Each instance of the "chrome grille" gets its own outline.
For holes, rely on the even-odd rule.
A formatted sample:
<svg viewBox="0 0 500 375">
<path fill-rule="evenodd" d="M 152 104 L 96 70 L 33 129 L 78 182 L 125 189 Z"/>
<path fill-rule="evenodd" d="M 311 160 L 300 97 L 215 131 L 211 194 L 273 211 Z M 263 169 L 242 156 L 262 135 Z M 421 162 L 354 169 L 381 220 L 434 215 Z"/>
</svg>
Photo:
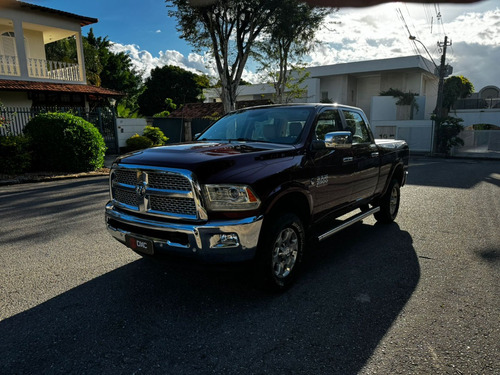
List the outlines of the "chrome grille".
<svg viewBox="0 0 500 375">
<path fill-rule="evenodd" d="M 175 213 L 176 214 L 183 214 L 196 215 L 196 208 L 195 203 L 193 199 L 181 198 L 172 198 L 160 196 L 150 196 L 150 204 L 151 210 L 158 211 Z"/>
<path fill-rule="evenodd" d="M 115 189 L 114 192 L 114 199 L 120 202 L 131 206 L 138 207 L 138 203 L 137 196 L 135 192 L 136 191 L 131 191 L 120 189 Z"/>
<path fill-rule="evenodd" d="M 148 176 L 148 185 L 152 187 L 152 188 L 169 190 L 190 191 L 191 187 L 190 181 L 183 176 L 171 174 L 161 173 L 150 173 Z"/>
<path fill-rule="evenodd" d="M 116 177 L 116 181 L 120 183 L 135 186 L 137 183 L 137 172 L 134 170 L 125 170 L 121 169 L 115 171 Z"/>
<path fill-rule="evenodd" d="M 155 216 L 185 219 L 198 219 L 204 216 L 200 214 L 201 208 L 192 187 L 191 174 L 187 171 L 173 170 L 165 168 L 156 168 L 152 170 L 146 167 L 123 166 L 112 170 L 111 189 L 114 201 L 124 209 Z"/>
</svg>

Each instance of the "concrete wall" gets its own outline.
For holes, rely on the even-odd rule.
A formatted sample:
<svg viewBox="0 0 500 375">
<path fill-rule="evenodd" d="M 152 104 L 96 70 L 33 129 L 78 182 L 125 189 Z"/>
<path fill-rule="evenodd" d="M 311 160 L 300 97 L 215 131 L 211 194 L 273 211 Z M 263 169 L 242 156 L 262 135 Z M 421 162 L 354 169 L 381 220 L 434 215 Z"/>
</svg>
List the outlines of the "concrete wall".
<svg viewBox="0 0 500 375">
<path fill-rule="evenodd" d="M 431 120 L 411 120 L 407 121 L 371 121 L 371 127 L 375 137 L 376 138 L 405 140 L 408 144 L 410 148 L 410 152 L 430 152 L 432 143 L 432 134 L 433 124 Z"/>
<path fill-rule="evenodd" d="M 117 130 L 118 142 L 119 147 L 126 147 L 126 140 L 136 134 L 142 135 L 146 124 L 146 119 L 142 118 L 127 119 L 125 118 L 117 118 L 116 121 Z"/>
<path fill-rule="evenodd" d="M 465 127 L 477 124 L 491 124 L 495 125 L 500 126 L 500 107 L 499 109 L 469 110 L 456 110 L 449 113 L 449 116 L 460 118 L 464 121 L 462 123 Z"/>
</svg>

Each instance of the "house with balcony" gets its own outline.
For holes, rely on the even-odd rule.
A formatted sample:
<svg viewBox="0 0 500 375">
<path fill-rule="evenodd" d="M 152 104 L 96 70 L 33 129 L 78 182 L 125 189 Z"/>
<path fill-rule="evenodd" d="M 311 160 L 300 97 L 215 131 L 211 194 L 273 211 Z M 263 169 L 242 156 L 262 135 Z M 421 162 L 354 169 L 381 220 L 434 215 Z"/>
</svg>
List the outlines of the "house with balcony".
<svg viewBox="0 0 500 375">
<path fill-rule="evenodd" d="M 294 102 L 306 102 L 310 103 L 321 102 L 335 102 L 362 108 L 370 121 L 374 133 L 377 138 L 390 138 L 405 139 L 409 144 L 412 150 L 427 152 L 431 150 L 432 134 L 432 125 L 431 115 L 436 105 L 439 79 L 435 72 L 434 63 L 419 55 L 355 62 L 306 68 L 309 76 L 304 83 L 305 95 L 301 98 L 295 99 Z M 274 91 L 272 85 L 266 84 L 239 86 L 237 101 L 244 101 L 260 99 L 272 99 Z M 414 93 L 414 105 L 397 105 L 398 99 L 392 96 L 381 96 L 380 94 L 391 89 L 398 90 L 404 93 Z M 207 102 L 221 101 L 216 90 L 207 90 L 204 94 Z"/>
<path fill-rule="evenodd" d="M 75 107 L 88 107 L 93 102 L 102 102 L 110 98 L 121 96 L 121 93 L 103 88 L 88 85 L 86 78 L 81 28 L 99 21 L 95 18 L 87 17 L 24 2 L 13 0 L 0 0 L 0 102 L 7 107 L 36 107 L 40 106 Z M 49 52 L 51 44 L 64 39 L 73 44 L 76 54 L 73 61 L 59 61 L 51 59 Z"/>
</svg>

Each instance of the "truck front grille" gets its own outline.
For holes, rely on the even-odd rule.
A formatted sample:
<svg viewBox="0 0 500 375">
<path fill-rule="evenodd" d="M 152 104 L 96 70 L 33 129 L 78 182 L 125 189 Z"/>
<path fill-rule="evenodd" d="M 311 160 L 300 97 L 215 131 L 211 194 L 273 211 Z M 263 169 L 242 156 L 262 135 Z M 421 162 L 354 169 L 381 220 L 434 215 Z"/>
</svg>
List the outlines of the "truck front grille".
<svg viewBox="0 0 500 375">
<path fill-rule="evenodd" d="M 111 171 L 111 192 L 112 198 L 117 206 L 123 209 L 149 215 L 169 218 L 194 220 L 206 218 L 205 212 L 201 204 L 201 199 L 198 194 L 197 184 L 192 175 L 189 171 L 164 168 L 135 166 L 119 166 Z"/>
</svg>

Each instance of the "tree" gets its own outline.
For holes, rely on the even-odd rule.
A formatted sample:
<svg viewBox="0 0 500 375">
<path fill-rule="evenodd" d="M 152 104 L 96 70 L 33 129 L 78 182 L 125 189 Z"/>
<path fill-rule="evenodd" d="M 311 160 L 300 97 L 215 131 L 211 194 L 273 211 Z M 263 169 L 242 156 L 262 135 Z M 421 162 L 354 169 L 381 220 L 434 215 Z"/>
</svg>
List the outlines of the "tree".
<svg viewBox="0 0 500 375">
<path fill-rule="evenodd" d="M 130 99 L 139 92 L 142 85 L 142 78 L 139 72 L 134 69 L 130 58 L 125 52 L 115 53 L 110 50 L 112 43 L 107 37 L 96 37 L 91 27 L 87 36 L 82 38 L 82 42 L 84 50 L 84 54 L 86 73 L 88 83 L 97 86 L 101 86 L 126 93 Z M 74 37 L 70 37 L 46 45 L 46 55 L 48 60 L 58 61 L 72 63 L 77 63 L 76 41 Z"/>
<path fill-rule="evenodd" d="M 218 0 L 204 7 L 192 7 L 189 0 L 166 0 L 170 9 L 168 15 L 177 19 L 177 30 L 181 33 L 181 37 L 189 42 L 198 50 L 209 50 L 213 55 L 221 83 L 221 96 L 225 113 L 233 110 L 235 106 L 237 91 L 243 71 L 256 40 L 276 19 L 275 15 L 278 7 L 283 2 L 275 0 L 246 0 L 242 1 L 230 0 Z"/>
<path fill-rule="evenodd" d="M 256 59 L 260 62 L 261 66 L 260 70 L 267 73 L 275 89 L 275 103 L 285 103 L 294 98 L 303 96 L 305 89 L 301 89 L 300 84 L 308 77 L 304 75 L 304 69 L 301 65 L 302 59 L 313 47 L 315 39 L 315 33 L 323 23 L 326 16 L 334 10 L 323 8 L 316 8 L 298 0 L 282 0 L 281 5 L 276 11 L 273 24 L 267 30 L 268 36 L 265 40 L 257 42 L 256 46 L 258 50 L 255 54 Z"/>
<path fill-rule="evenodd" d="M 172 102 L 178 105 L 195 102 L 200 102 L 199 98 L 202 93 L 203 88 L 208 87 L 208 79 L 199 78 L 201 76 L 176 66 L 168 65 L 162 67 L 158 67 L 151 70 L 151 75 L 145 80 L 145 89 L 143 93 L 139 95 L 138 102 L 141 114 L 150 116 L 163 111 L 168 110 L 165 99 L 170 98 Z"/>
<path fill-rule="evenodd" d="M 443 107 L 448 109 L 448 112 L 458 99 L 466 98 L 471 95 L 474 91 L 474 86 L 466 77 L 462 76 L 452 76 L 445 80 L 443 88 Z"/>
</svg>

